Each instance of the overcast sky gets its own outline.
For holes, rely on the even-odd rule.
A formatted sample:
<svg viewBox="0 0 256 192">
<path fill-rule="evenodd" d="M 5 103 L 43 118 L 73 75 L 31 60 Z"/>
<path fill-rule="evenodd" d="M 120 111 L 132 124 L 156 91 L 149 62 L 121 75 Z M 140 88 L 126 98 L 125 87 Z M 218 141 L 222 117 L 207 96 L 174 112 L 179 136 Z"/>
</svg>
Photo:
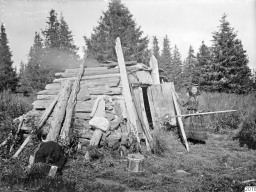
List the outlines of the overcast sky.
<svg viewBox="0 0 256 192">
<path fill-rule="evenodd" d="M 237 32 L 238 38 L 242 40 L 244 48 L 247 52 L 249 59 L 249 68 L 256 68 L 256 0 L 121 0 L 128 8 L 133 15 L 137 23 L 152 42 L 153 35 L 158 36 L 161 48 L 164 35 L 168 35 L 172 48 L 176 43 L 182 55 L 182 59 L 185 59 L 190 45 L 197 51 L 203 39 L 207 45 L 211 46 L 212 32 L 218 30 L 219 22 L 223 13 L 228 14 L 227 19 Z M 19 66 L 21 60 L 27 63 L 27 57 L 29 50 L 33 43 L 34 35 L 35 31 L 40 31 L 46 27 L 46 22 L 50 9 L 55 9 L 60 16 L 61 11 L 63 15 L 73 33 L 75 44 L 80 47 L 80 53 L 82 53 L 82 48 L 85 44 L 83 39 L 83 35 L 90 36 L 92 29 L 96 26 L 100 16 L 107 9 L 108 1 L 104 0 L 44 0 L 40 1 L 34 0 L 0 0 L 0 19 L 5 25 L 10 48 L 13 54 L 13 59 L 15 66 Z M 153 43 L 150 43 L 151 48 Z"/>
</svg>

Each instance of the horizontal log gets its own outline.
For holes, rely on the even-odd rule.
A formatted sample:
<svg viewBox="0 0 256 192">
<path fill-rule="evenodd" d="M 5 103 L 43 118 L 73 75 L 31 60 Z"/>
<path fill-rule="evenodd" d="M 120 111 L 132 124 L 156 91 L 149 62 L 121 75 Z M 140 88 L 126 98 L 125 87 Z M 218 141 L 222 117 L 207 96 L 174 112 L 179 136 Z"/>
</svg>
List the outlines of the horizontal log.
<svg viewBox="0 0 256 192">
<path fill-rule="evenodd" d="M 57 95 L 37 95 L 37 100 L 53 100 L 56 96 Z"/>
<path fill-rule="evenodd" d="M 53 100 L 37 100 L 32 103 L 34 109 L 44 109 L 48 107 L 51 103 Z"/>
<path fill-rule="evenodd" d="M 80 129 L 82 127 L 84 129 L 91 129 L 91 126 L 89 124 L 89 120 L 82 119 L 80 118 L 76 118 L 74 122 L 75 124 L 76 129 Z"/>
<path fill-rule="evenodd" d="M 52 89 L 50 90 L 46 90 L 40 91 L 36 94 L 39 95 L 57 95 L 59 93 L 59 89 Z"/>
<path fill-rule="evenodd" d="M 47 84 L 45 87 L 46 90 L 51 89 L 60 89 L 61 85 L 60 83 L 54 83 L 50 84 Z"/>
<path fill-rule="evenodd" d="M 86 113 L 90 113 L 91 111 L 95 100 L 89 100 L 87 101 L 77 101 L 77 103 L 75 107 L 75 111 L 76 113 L 79 112 Z"/>
<path fill-rule="evenodd" d="M 80 119 L 89 120 L 91 119 L 90 114 L 91 113 L 84 113 L 76 112 L 78 113 L 74 113 L 76 114 L 74 115 L 76 119 Z"/>
<path fill-rule="evenodd" d="M 122 93 L 122 88 L 118 87 L 97 87 L 93 88 L 88 88 L 90 94 L 93 95 L 121 95 Z"/>
</svg>

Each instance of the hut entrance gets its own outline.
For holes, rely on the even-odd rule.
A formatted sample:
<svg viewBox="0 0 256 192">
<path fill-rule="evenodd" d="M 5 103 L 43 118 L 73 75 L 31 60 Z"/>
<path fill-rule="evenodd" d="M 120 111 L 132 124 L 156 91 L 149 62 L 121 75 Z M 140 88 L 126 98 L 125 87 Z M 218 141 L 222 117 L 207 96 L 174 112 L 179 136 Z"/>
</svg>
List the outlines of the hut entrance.
<svg viewBox="0 0 256 192">
<path fill-rule="evenodd" d="M 149 101 L 148 97 L 147 92 L 148 87 L 142 87 L 143 98 L 145 109 L 146 114 L 148 121 L 150 129 L 153 129 L 153 124 L 151 114 L 150 108 Z"/>
</svg>

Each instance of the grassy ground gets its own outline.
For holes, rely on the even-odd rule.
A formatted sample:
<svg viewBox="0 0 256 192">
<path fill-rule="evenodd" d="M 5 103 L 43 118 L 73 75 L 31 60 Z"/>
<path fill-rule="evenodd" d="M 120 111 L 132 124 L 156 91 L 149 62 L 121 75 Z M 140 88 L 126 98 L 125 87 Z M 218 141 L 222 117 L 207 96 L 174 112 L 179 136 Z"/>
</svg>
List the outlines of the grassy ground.
<svg viewBox="0 0 256 192">
<path fill-rule="evenodd" d="M 209 138 L 205 144 L 197 144 L 189 143 L 190 147 L 190 152 L 188 153 L 180 140 L 175 130 L 167 132 L 163 131 L 155 133 L 155 137 L 158 142 L 158 149 L 162 152 L 157 155 L 151 154 L 145 154 L 144 168 L 144 172 L 140 173 L 131 173 L 127 171 L 127 159 L 119 158 L 116 152 L 104 151 L 104 157 L 90 163 L 83 163 L 83 154 L 77 153 L 75 159 L 69 158 L 62 175 L 55 179 L 45 178 L 40 178 L 40 175 L 28 176 L 24 168 L 27 164 L 27 157 L 22 157 L 18 160 L 12 160 L 0 158 L 0 191 L 89 191 L 115 191 L 190 191 L 194 192 L 207 191 L 243 191 L 246 185 L 256 185 L 255 181 L 244 183 L 242 182 L 256 178 L 256 151 L 254 150 L 256 138 L 255 130 L 256 126 L 255 109 L 256 104 L 255 95 L 242 96 L 222 94 L 204 94 L 209 111 L 232 109 L 237 109 L 238 113 L 207 116 L 207 126 Z M 237 139 L 233 140 L 229 135 L 233 133 L 234 129 L 238 128 L 241 123 L 243 128 Z"/>
</svg>

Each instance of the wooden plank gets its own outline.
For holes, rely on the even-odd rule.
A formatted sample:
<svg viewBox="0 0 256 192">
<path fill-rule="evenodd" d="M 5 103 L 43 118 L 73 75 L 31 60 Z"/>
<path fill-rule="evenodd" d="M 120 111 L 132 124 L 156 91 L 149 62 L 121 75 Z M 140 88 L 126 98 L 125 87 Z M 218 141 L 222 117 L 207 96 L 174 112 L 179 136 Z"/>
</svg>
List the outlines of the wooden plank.
<svg viewBox="0 0 256 192">
<path fill-rule="evenodd" d="M 108 74 L 112 74 L 119 73 L 119 69 L 118 68 L 106 69 L 99 69 L 102 67 L 97 67 L 96 69 L 92 68 L 91 67 L 89 71 L 88 69 L 90 68 L 86 68 L 86 70 L 84 72 L 83 76 L 92 76 L 97 75 Z M 65 73 L 60 74 L 62 78 L 63 77 L 73 77 L 78 75 L 78 71 L 76 70 L 66 70 Z"/>
<path fill-rule="evenodd" d="M 59 93 L 59 89 L 52 89 L 50 90 L 43 90 L 38 92 L 37 95 L 57 95 Z"/>
<path fill-rule="evenodd" d="M 45 87 L 46 90 L 51 89 L 60 89 L 61 88 L 61 84 L 59 83 L 53 83 L 51 84 L 47 84 Z"/>
<path fill-rule="evenodd" d="M 154 129 L 155 130 L 159 130 L 160 128 L 159 123 L 157 121 L 157 114 L 155 109 L 153 97 L 151 87 L 148 87 L 147 92 L 148 99 L 150 108 L 151 116 Z"/>
<path fill-rule="evenodd" d="M 54 100 L 54 98 L 58 95 L 37 95 L 37 100 Z"/>
<path fill-rule="evenodd" d="M 151 76 L 149 72 L 145 71 L 136 71 L 135 73 L 136 77 L 138 80 L 140 84 L 151 85 L 153 84 Z"/>
<path fill-rule="evenodd" d="M 183 140 L 185 144 L 187 150 L 189 153 L 189 147 L 186 136 L 184 129 L 183 123 L 181 117 L 177 117 L 179 126 L 181 131 Z M 173 98 L 174 105 L 176 112 L 177 115 L 181 115 L 180 109 L 178 105 L 176 96 L 175 95 L 175 89 L 173 84 L 172 98 Z"/>
<path fill-rule="evenodd" d="M 56 141 L 60 131 L 63 120 L 65 116 L 66 108 L 71 90 L 72 83 L 70 82 L 72 81 L 66 81 L 63 89 L 60 94 L 58 102 L 56 106 L 56 110 L 54 112 L 52 126 L 49 131 L 47 136 L 47 140 L 52 141 Z"/>
<path fill-rule="evenodd" d="M 77 117 L 74 121 L 75 125 L 76 128 L 77 126 L 77 130 L 80 126 L 82 129 L 91 129 L 91 126 L 89 125 L 89 121 L 84 119 L 78 118 Z"/>
<path fill-rule="evenodd" d="M 75 118 L 79 119 L 90 120 L 91 118 L 90 113 L 86 113 L 76 112 L 74 116 Z"/>
<path fill-rule="evenodd" d="M 154 85 L 160 84 L 159 72 L 157 59 L 156 59 L 154 55 L 152 54 L 151 58 L 150 59 L 150 63 L 149 61 L 150 66 L 152 69 L 151 74 L 153 86 Z"/>
<path fill-rule="evenodd" d="M 124 58 L 121 45 L 121 44 L 119 36 L 116 40 L 116 44 L 115 48 L 117 56 L 119 68 L 120 70 L 121 79 L 123 88 L 123 94 L 125 98 L 125 101 L 128 113 L 129 113 L 129 117 L 131 125 L 131 126 L 133 129 L 133 131 L 138 141 L 139 142 L 137 126 L 136 119 L 137 121 L 135 107 L 133 102 L 130 90 L 128 78 L 127 74 L 126 69 Z"/>
<path fill-rule="evenodd" d="M 143 95 L 142 88 L 139 87 L 138 89 L 139 95 L 140 104 L 141 108 L 142 120 L 144 122 L 144 126 L 146 126 L 142 128 L 144 128 L 144 132 L 146 136 L 149 143 L 151 149 L 154 149 L 154 145 L 152 135 L 151 135 L 148 121 L 145 108 Z"/>
<path fill-rule="evenodd" d="M 86 101 L 77 101 L 77 103 L 75 107 L 75 111 L 76 113 L 79 112 L 86 113 L 90 113 L 92 111 L 93 105 L 95 100 L 90 100 Z"/>
<path fill-rule="evenodd" d="M 34 109 L 46 109 L 49 105 L 50 107 L 51 103 L 55 100 L 37 100 L 32 103 Z"/>
</svg>

